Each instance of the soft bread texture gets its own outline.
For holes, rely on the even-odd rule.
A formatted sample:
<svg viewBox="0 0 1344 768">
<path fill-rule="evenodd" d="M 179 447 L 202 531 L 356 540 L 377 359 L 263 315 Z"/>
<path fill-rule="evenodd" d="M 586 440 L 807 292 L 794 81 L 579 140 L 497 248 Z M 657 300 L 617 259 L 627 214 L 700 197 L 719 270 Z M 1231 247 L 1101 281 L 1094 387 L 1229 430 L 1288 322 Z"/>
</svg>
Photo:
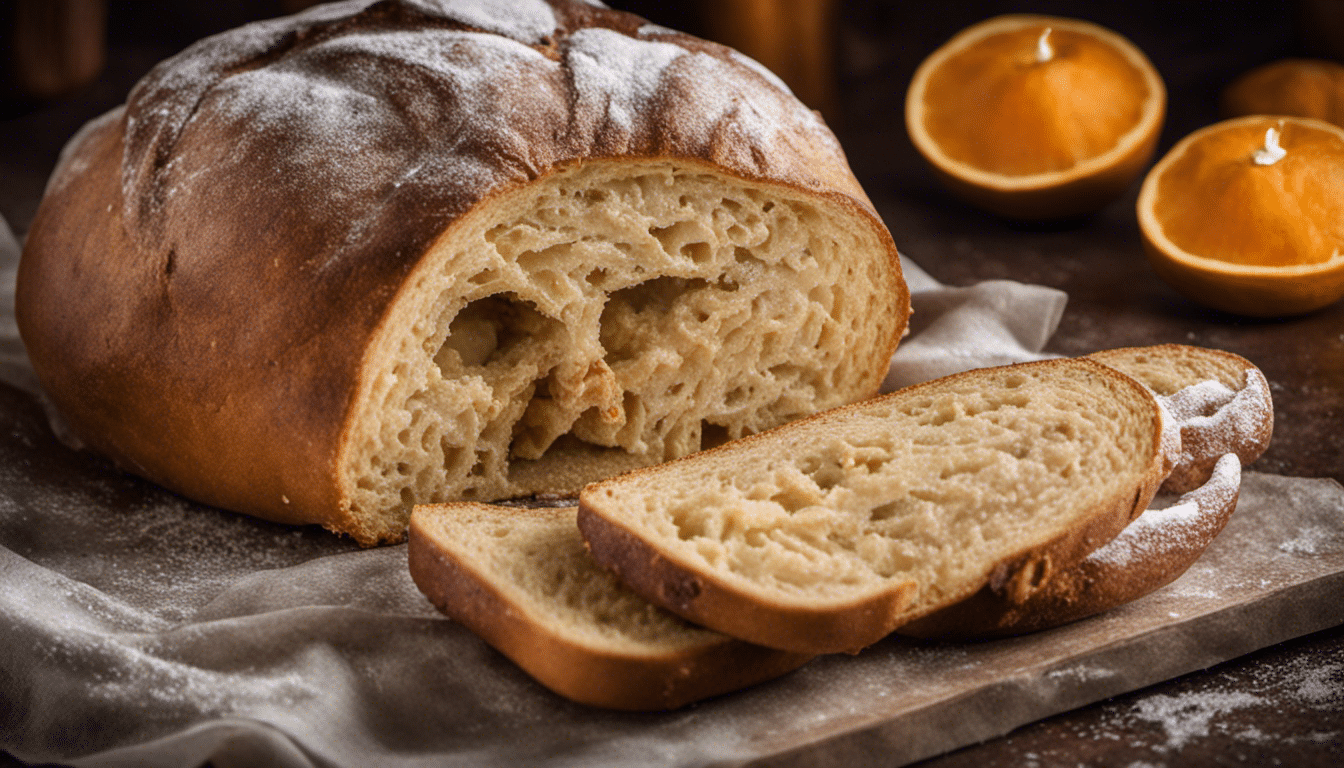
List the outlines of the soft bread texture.
<svg viewBox="0 0 1344 768">
<path fill-rule="evenodd" d="M 1234 453 L 1244 467 L 1255 460 L 1268 448 L 1273 430 L 1273 404 L 1268 383 L 1262 372 L 1247 358 L 1226 351 L 1178 344 L 1165 344 L 1156 346 L 1117 348 L 1093 353 L 1089 357 L 1134 377 L 1157 394 L 1180 429 L 1181 454 L 1161 490 L 1176 493 L 1189 491 L 1206 483 L 1223 454 Z"/>
<path fill-rule="evenodd" d="M 360 0 L 329 5 L 207 38 L 157 67 L 132 90 L 126 105 L 89 124 L 66 148 L 30 231 L 19 272 L 16 312 L 40 384 L 81 440 L 133 471 L 205 503 L 288 523 L 318 523 L 369 544 L 402 538 L 413 503 L 576 491 L 586 482 L 674 457 L 876 393 L 910 310 L 895 246 L 826 126 L 769 72 L 729 49 L 576 0 Z"/>
<path fill-rule="evenodd" d="M 477 503 L 417 506 L 412 514 L 408 544 L 410 572 L 416 584 L 441 611 L 465 625 L 551 690 L 578 703 L 623 710 L 664 710 L 768 680 L 803 665 L 811 656 L 754 646 L 690 624 L 635 595 L 589 557 L 576 525 L 576 508 L 514 508 Z"/>
<path fill-rule="evenodd" d="M 1025 600 L 1017 602 L 1004 599 L 990 590 L 982 590 L 970 598 L 898 628 L 900 634 L 923 638 L 960 639 L 998 637 L 1044 630 L 1096 615 L 1138 599 L 1176 580 L 1194 563 L 1225 526 L 1237 506 L 1241 465 L 1235 454 L 1228 453 L 1220 459 L 1204 484 L 1181 495 L 1175 502 L 1148 509 L 1117 536 L 1076 565 L 1057 574 Z"/>
<path fill-rule="evenodd" d="M 1153 394 L 1136 381 L 1094 361 L 1061 359 L 963 373 L 831 411 L 686 458 L 588 486 L 580 496 L 579 526 L 595 558 L 647 599 L 697 623 L 755 643 L 804 653 L 855 652 L 915 618 L 961 600 L 985 586 L 1022 602 L 1060 569 L 1068 568 L 1114 537 L 1130 520 L 1144 511 L 1166 472 L 1163 414 Z"/>
</svg>

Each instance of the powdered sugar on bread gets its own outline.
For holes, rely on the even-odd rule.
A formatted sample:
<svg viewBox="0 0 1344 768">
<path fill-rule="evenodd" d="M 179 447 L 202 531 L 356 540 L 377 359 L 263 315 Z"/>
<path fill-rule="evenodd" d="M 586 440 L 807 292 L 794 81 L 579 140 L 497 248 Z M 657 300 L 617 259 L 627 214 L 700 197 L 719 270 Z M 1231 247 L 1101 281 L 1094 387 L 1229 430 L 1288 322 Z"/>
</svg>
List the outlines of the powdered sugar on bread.
<svg viewBox="0 0 1344 768">
<path fill-rule="evenodd" d="M 1201 486 L 1180 496 L 1173 505 L 1163 508 L 1150 508 L 1129 525 L 1113 540 L 1094 552 L 1084 561 L 1116 568 L 1124 568 L 1170 556 L 1171 549 L 1197 547 L 1201 552 L 1213 536 L 1210 530 L 1221 530 L 1226 521 L 1228 506 L 1235 503 L 1239 490 L 1241 470 L 1240 462 L 1234 454 L 1225 454 L 1218 461 L 1210 478 Z"/>
<path fill-rule="evenodd" d="M 1235 449 L 1240 443 L 1265 432 L 1264 425 L 1272 422 L 1272 403 L 1266 379 L 1258 369 L 1253 368 L 1246 371 L 1245 386 L 1235 391 L 1217 381 L 1210 380 L 1185 388 L 1170 396 L 1161 398 L 1180 425 L 1182 440 L 1181 464 L 1192 465 L 1215 458 L 1230 447 Z"/>
<path fill-rule="evenodd" d="M 1174 344 L 1147 347 L 1118 348 L 1095 353 L 1090 357 L 1133 376 L 1154 392 L 1181 430 L 1181 453 L 1164 485 L 1164 491 L 1179 493 L 1198 487 L 1208 478 L 1217 460 L 1225 453 L 1235 453 L 1244 465 L 1250 464 L 1268 447 L 1273 428 L 1273 404 L 1268 384 L 1262 372 L 1247 359 L 1226 351 Z"/>
<path fill-rule="evenodd" d="M 359 190 L 390 184 L 410 167 L 424 164 L 418 181 L 436 188 L 449 210 L 460 210 L 520 174 L 535 175 L 557 161 L 549 151 L 560 127 L 568 155 L 671 154 L 702 156 L 710 146 L 715 161 L 732 165 L 750 177 L 787 175 L 790 180 L 813 189 L 836 178 L 817 178 L 818 164 L 790 162 L 785 154 L 748 151 L 753 144 L 783 141 L 834 161 L 844 157 L 837 142 L 813 112 L 799 108 L 782 82 L 751 60 L 728 49 L 674 33 L 651 35 L 651 28 L 603 17 L 604 26 L 565 28 L 550 5 L 540 0 L 516 3 L 483 0 L 461 3 L 404 0 L 376 6 L 361 0 L 244 27 L 206 39 L 154 69 L 130 94 L 123 180 L 127 220 L 147 225 L 183 179 L 167 159 L 202 109 L 230 114 L 262 134 L 275 122 L 274 135 L 251 137 L 260 142 L 280 142 L 307 161 L 328 169 L 312 181 Z M 378 20 L 411 12 L 454 22 L 454 26 L 424 26 L 408 34 Z M 424 158 L 423 126 L 426 120 L 455 139 Z M 330 160 L 309 155 L 313 146 L 336 152 Z M 280 174 L 283 185 L 308 174 Z M 849 191 L 866 203 L 863 193 L 852 183 Z M 504 175 L 497 159 L 509 157 Z M 348 23 L 366 17 L 370 25 Z"/>
<path fill-rule="evenodd" d="M 554 10 L 543 0 L 517 0 L 508 4 L 483 0 L 404 0 L 405 4 L 429 15 L 438 16 L 494 34 L 512 38 L 530 44 L 539 44 L 556 32 L 557 22 Z"/>
</svg>

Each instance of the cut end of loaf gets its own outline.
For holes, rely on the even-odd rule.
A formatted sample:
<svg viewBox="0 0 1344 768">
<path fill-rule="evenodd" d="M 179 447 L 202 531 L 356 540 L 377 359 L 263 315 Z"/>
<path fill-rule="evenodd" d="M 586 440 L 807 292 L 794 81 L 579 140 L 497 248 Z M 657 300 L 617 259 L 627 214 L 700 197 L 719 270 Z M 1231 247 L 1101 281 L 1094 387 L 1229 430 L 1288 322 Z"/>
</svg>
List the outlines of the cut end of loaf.
<svg viewBox="0 0 1344 768">
<path fill-rule="evenodd" d="M 431 249 L 397 299 L 366 361 L 363 387 L 339 463 L 353 516 L 399 532 L 413 504 L 459 499 L 493 500 L 537 492 L 575 492 L 586 482 L 684 455 L 875 393 L 908 312 L 894 247 L 882 226 L 855 206 L 727 176 L 701 163 L 647 162 L 588 162 L 487 202 L 452 226 Z"/>
</svg>

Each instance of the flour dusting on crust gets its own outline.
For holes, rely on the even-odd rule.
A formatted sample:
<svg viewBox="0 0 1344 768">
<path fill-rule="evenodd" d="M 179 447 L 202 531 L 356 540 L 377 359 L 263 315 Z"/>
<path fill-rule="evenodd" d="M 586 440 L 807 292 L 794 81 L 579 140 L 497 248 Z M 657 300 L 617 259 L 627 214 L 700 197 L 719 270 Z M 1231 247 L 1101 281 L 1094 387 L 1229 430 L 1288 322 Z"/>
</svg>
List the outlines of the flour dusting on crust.
<svg viewBox="0 0 1344 768">
<path fill-rule="evenodd" d="M 429 15 L 440 16 L 489 32 L 527 43 L 540 43 L 556 32 L 557 21 L 553 9 L 542 0 L 516 0 L 508 5 L 486 0 L 403 0 L 404 4 Z"/>
<path fill-rule="evenodd" d="M 1264 450 L 1272 422 L 1272 404 L 1267 381 L 1258 369 L 1250 368 L 1245 371 L 1245 385 L 1235 390 L 1220 381 L 1208 380 L 1186 387 L 1166 396 L 1158 395 L 1165 408 L 1180 425 L 1181 437 L 1181 454 L 1178 464 L 1179 468 L 1207 465 L 1228 450 L 1235 450 L 1244 461 L 1251 460 Z"/>
<path fill-rule="evenodd" d="M 1128 526 L 1113 540 L 1090 555 L 1085 562 L 1114 567 L 1124 567 L 1130 564 L 1163 557 L 1168 550 L 1187 548 L 1211 540 L 1210 529 L 1221 529 L 1227 505 L 1235 499 L 1240 485 L 1240 462 L 1234 454 L 1225 454 L 1215 466 L 1213 474 L 1204 485 L 1181 496 L 1172 506 L 1162 509 L 1150 508 Z"/>
</svg>

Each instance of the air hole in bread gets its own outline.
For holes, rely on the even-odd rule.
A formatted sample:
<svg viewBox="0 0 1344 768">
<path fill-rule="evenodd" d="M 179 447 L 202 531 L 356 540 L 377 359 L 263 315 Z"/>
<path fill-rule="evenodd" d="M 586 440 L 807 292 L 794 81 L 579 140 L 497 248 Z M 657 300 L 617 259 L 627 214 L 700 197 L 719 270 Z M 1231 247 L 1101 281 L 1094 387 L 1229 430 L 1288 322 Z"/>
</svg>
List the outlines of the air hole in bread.
<svg viewBox="0 0 1344 768">
<path fill-rule="evenodd" d="M 533 307 L 513 296 L 499 295 L 475 301 L 459 312 L 450 324 L 448 334 L 434 360 L 444 375 L 459 375 L 466 370 L 485 367 L 502 358 L 521 344 L 544 338 L 543 328 L 558 325 L 554 321 L 544 317 Z"/>
<path fill-rule="evenodd" d="M 761 262 L 758 258 L 752 254 L 751 250 L 746 247 L 738 246 L 734 248 L 734 261 L 740 265 L 747 265 Z M 827 290 L 831 286 L 817 286 L 823 290 Z"/>
<path fill-rule="evenodd" d="M 705 536 L 707 532 L 704 526 L 705 519 L 691 515 L 689 510 L 678 510 L 672 514 L 671 520 L 677 531 L 678 538 L 685 541 Z"/>
<path fill-rule="evenodd" d="M 725 443 L 732 439 L 730 432 L 726 427 L 706 421 L 702 421 L 700 430 L 701 434 L 701 441 L 700 446 L 702 450 L 712 448 Z"/>
<path fill-rule="evenodd" d="M 791 514 L 795 513 L 818 504 L 823 500 L 817 486 L 803 483 L 785 481 L 782 488 L 777 492 L 769 497 L 770 501 L 780 506 L 784 512 Z"/>
<path fill-rule="evenodd" d="M 596 269 L 587 274 L 585 279 L 587 283 L 598 289 L 603 289 L 606 287 L 608 274 L 606 270 L 602 269 Z"/>
</svg>

